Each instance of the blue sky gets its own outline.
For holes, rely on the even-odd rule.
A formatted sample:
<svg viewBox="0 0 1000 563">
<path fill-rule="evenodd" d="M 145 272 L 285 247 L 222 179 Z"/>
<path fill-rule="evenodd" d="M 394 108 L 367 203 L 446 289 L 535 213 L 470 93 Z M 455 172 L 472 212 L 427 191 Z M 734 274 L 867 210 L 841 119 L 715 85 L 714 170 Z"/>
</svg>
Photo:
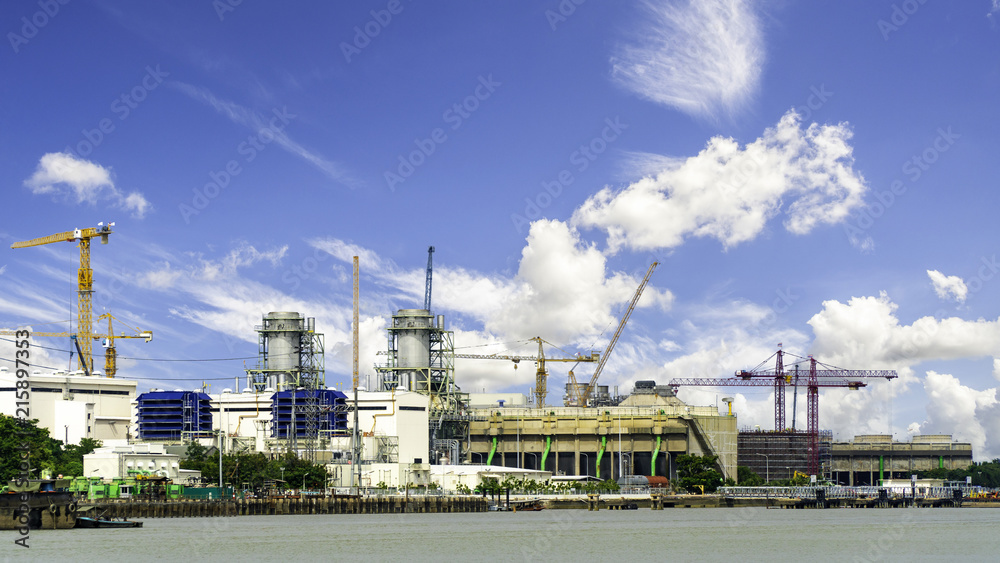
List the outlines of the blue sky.
<svg viewBox="0 0 1000 563">
<path fill-rule="evenodd" d="M 149 387 L 232 386 L 245 361 L 162 362 L 157 359 L 253 358 L 257 349 L 253 327 L 268 310 L 293 310 L 314 317 L 327 340 L 327 383 L 346 383 L 350 376 L 351 255 L 361 255 L 362 371 L 371 374 L 391 311 L 422 304 L 426 248 L 435 245 L 434 310 L 447 316 L 462 352 L 531 352 L 524 340 L 538 335 L 572 352 L 603 348 L 650 262 L 661 262 L 600 381 L 627 391 L 636 379 L 727 375 L 765 360 L 777 347 L 840 367 L 897 369 L 901 378 L 856 392 L 823 391 L 820 424 L 845 439 L 856 433 L 949 433 L 974 443 L 977 459 L 999 457 L 1000 299 L 996 237 L 1000 7 L 994 2 L 602 2 L 420 3 L 407 0 L 345 3 L 115 2 L 6 2 L 0 114 L 0 172 L 5 208 L 0 228 L 0 326 L 66 331 L 74 310 L 77 249 L 70 243 L 11 251 L 12 242 L 115 220 L 110 245 L 94 247 L 95 315 L 107 311 L 133 326 L 155 331 L 153 343 L 120 342 L 121 374 Z M 464 361 L 455 376 L 464 391 L 529 391 L 534 371 L 487 361 Z M 735 394 L 740 425 L 772 426 L 773 400 L 766 390 Z M 688 389 L 680 395 L 694 404 L 712 404 L 737 390 Z M 62 367 L 69 354 L 37 347 L 37 364 Z M 565 371 L 552 369 L 550 402 L 558 402 Z M 47 340 L 44 345 L 65 351 L 67 340 Z"/>
</svg>

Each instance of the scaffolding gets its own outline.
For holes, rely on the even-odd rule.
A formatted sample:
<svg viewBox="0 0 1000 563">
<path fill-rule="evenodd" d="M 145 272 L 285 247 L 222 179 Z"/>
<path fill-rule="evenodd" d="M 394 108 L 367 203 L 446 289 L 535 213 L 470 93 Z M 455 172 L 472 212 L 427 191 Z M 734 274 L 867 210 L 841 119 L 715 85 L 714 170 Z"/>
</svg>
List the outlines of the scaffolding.
<svg viewBox="0 0 1000 563">
<path fill-rule="evenodd" d="M 737 439 L 737 464 L 749 468 L 767 481 L 792 479 L 796 472 L 808 474 L 810 462 L 809 457 L 810 436 L 807 431 L 788 430 L 777 432 L 745 428 L 739 431 Z M 819 433 L 819 470 L 817 480 L 829 480 L 832 475 L 832 431 L 822 429 Z"/>
</svg>

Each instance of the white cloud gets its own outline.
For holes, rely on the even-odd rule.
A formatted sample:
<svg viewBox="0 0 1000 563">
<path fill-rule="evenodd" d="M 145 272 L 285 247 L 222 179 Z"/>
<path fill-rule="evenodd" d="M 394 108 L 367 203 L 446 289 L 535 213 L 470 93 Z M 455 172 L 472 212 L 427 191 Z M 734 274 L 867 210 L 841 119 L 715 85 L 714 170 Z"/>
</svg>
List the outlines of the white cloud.
<svg viewBox="0 0 1000 563">
<path fill-rule="evenodd" d="M 784 228 L 795 234 L 806 234 L 821 224 L 835 224 L 847 218 L 851 211 L 861 205 L 866 187 L 863 177 L 853 169 L 853 150 L 848 142 L 853 134 L 846 124 L 801 127 L 799 116 L 792 110 L 783 116 L 776 127 L 768 128 L 760 138 L 742 148 L 731 138 L 713 137 L 699 154 L 676 163 L 619 191 L 605 188 L 589 198 L 573 215 L 572 224 L 581 227 L 599 227 L 608 231 L 608 243 L 612 252 L 624 247 L 639 250 L 677 247 L 689 236 L 716 238 L 727 248 L 754 239 L 762 232 L 768 220 L 785 211 Z"/>
<path fill-rule="evenodd" d="M 233 122 L 246 127 L 256 134 L 264 130 L 269 131 L 276 143 L 288 152 L 306 161 L 318 169 L 331 179 L 353 189 L 359 184 L 356 179 L 352 178 L 343 165 L 329 160 L 304 147 L 289 136 L 282 120 L 275 120 L 273 115 L 261 115 L 250 109 L 230 101 L 220 99 L 206 89 L 183 83 L 177 82 L 170 84 L 192 99 L 205 103 Z M 285 116 L 287 108 L 278 109 L 274 111 Z"/>
<path fill-rule="evenodd" d="M 979 319 L 972 321 L 954 317 L 938 319 L 930 316 L 922 317 L 907 325 L 902 325 L 896 316 L 897 307 L 883 291 L 879 297 L 853 297 L 846 304 L 833 300 L 823 302 L 823 310 L 808 321 L 816 336 L 813 347 L 814 353 L 828 363 L 838 365 L 893 369 L 905 368 L 927 360 L 969 358 L 1000 355 L 1000 319 L 993 321 Z"/>
<path fill-rule="evenodd" d="M 576 230 L 559 221 L 541 220 L 532 224 L 517 272 L 512 275 L 478 272 L 441 263 L 435 264 L 433 305 L 436 312 L 449 315 L 449 328 L 456 330 L 456 344 L 461 347 L 492 345 L 474 353 L 532 355 L 537 349 L 533 343 L 524 342 L 538 335 L 573 355 L 606 345 L 617 325 L 619 316 L 634 294 L 645 270 L 630 273 L 608 271 L 606 257 L 591 244 L 584 243 Z M 363 276 L 374 278 L 381 302 L 403 300 L 403 307 L 421 306 L 423 299 L 424 267 L 405 269 L 367 249 L 336 239 L 310 240 L 312 246 L 346 263 L 355 255 L 360 256 Z M 469 389 L 501 389 L 517 385 L 522 392 L 534 384 L 534 370 L 521 365 L 517 372 L 502 362 L 462 362 L 459 385 Z M 655 369 L 658 362 L 647 356 L 646 348 L 632 345 L 632 341 L 642 337 L 641 323 L 633 320 L 614 353 L 614 361 L 609 363 L 602 384 L 615 384 L 620 374 Z M 654 280 L 646 288 L 636 309 L 657 308 L 666 312 L 672 306 L 673 296 L 669 291 L 657 288 Z M 557 403 L 561 394 L 556 377 L 563 377 L 568 368 L 553 364 L 550 400 Z M 582 365 L 577 371 L 578 378 L 588 378 L 592 370 Z M 647 348 L 656 354 L 655 343 L 649 341 Z"/>
<path fill-rule="evenodd" d="M 787 350 L 804 350 L 808 340 L 805 334 L 783 326 L 773 310 L 753 303 L 732 300 L 723 302 L 687 307 L 682 313 L 685 319 L 676 330 L 671 331 L 671 338 L 682 342 L 680 348 L 688 353 L 668 359 L 653 379 L 664 385 L 674 378 L 719 378 L 730 377 L 738 370 L 751 368 L 775 353 L 777 342 L 782 342 Z M 774 396 L 770 387 L 748 388 L 718 387 L 681 387 L 678 392 L 679 398 L 694 405 L 716 404 L 718 396 L 735 396 L 734 410 L 740 418 L 740 424 L 759 425 L 764 428 L 772 428 L 774 419 Z M 788 424 L 792 423 L 791 394 L 786 397 Z M 804 403 L 800 400 L 799 419 L 804 422 Z"/>
<path fill-rule="evenodd" d="M 933 285 L 934 291 L 939 298 L 949 300 L 953 300 L 959 303 L 964 303 L 967 297 L 968 289 L 963 280 L 957 276 L 946 276 L 939 271 L 935 270 L 927 270 L 927 273 Z"/>
<path fill-rule="evenodd" d="M 720 112 L 731 114 L 744 105 L 757 89 L 764 59 L 764 47 L 758 20 L 748 2 L 737 0 L 693 0 L 684 4 L 644 2 L 644 21 L 612 60 L 614 78 L 626 87 L 655 102 L 673 107 L 696 117 L 717 117 Z"/>
<path fill-rule="evenodd" d="M 976 458 L 984 457 L 993 458 L 1000 452 L 994 444 L 997 438 L 993 438 L 989 446 L 984 420 L 992 420 L 993 410 L 997 407 L 996 388 L 979 391 L 961 384 L 959 379 L 949 374 L 941 374 L 934 371 L 928 371 L 924 383 L 924 389 L 928 398 L 927 411 L 928 419 L 920 426 L 924 432 L 938 434 L 952 434 L 956 440 L 972 442 Z"/>
<path fill-rule="evenodd" d="M 486 323 L 487 330 L 501 334 L 531 336 L 539 335 L 555 342 L 576 342 L 581 344 L 596 337 L 618 319 L 611 306 L 629 302 L 644 272 L 631 275 L 620 272 L 610 273 L 606 271 L 606 258 L 594 245 L 584 243 L 575 229 L 560 221 L 539 220 L 532 224 L 514 281 L 517 289 L 504 297 L 500 312 Z M 639 306 L 656 305 L 663 309 L 669 308 L 673 296 L 668 292 L 647 287 Z"/>
<path fill-rule="evenodd" d="M 896 369 L 900 378 L 892 383 L 879 382 L 852 394 L 825 391 L 821 400 L 821 424 L 842 432 L 853 430 L 857 433 L 868 431 L 885 433 L 889 427 L 887 417 L 892 399 L 906 392 L 913 383 L 920 381 L 913 368 L 923 361 L 989 357 L 1000 357 L 1000 320 L 922 317 L 907 325 L 900 322 L 896 314 L 898 306 L 883 292 L 877 297 L 855 297 L 845 302 L 825 301 L 822 310 L 809 320 L 815 335 L 811 351 L 825 363 L 850 368 Z M 990 399 L 996 390 L 975 391 L 953 376 L 930 372 L 922 383 L 928 398 L 928 420 L 918 425 L 922 432 L 951 434 L 974 443 L 976 457 L 1000 454 L 1000 447 L 986 445 L 983 428 L 989 426 L 985 409 L 990 408 L 1000 423 L 1000 409 Z M 995 360 L 994 369 L 1000 368 Z"/>
<path fill-rule="evenodd" d="M 96 205 L 99 200 L 108 200 L 115 206 L 130 212 L 134 218 L 143 218 L 152 207 L 146 198 L 139 192 L 123 193 L 115 186 L 110 169 L 67 153 L 47 153 L 41 157 L 36 172 L 23 183 L 35 194 L 51 194 L 58 198 L 73 201 L 78 204 L 85 203 Z"/>
</svg>

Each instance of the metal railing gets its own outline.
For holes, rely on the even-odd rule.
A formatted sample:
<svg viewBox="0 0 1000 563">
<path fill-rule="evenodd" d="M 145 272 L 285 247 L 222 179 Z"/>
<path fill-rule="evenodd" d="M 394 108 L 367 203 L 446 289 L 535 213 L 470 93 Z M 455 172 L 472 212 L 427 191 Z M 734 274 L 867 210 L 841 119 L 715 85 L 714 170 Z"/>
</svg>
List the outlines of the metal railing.
<svg viewBox="0 0 1000 563">
<path fill-rule="evenodd" d="M 795 486 L 791 487 L 719 487 L 719 493 L 724 496 L 735 498 L 815 498 L 817 490 L 825 490 L 825 498 L 829 499 L 844 498 L 848 499 L 865 498 L 878 498 L 881 490 L 885 491 L 889 498 L 912 498 L 914 491 L 913 487 L 905 486 L 882 487 L 874 486 L 857 486 L 853 487 L 833 486 Z M 926 487 L 916 486 L 916 498 L 951 498 L 956 487 Z M 961 487 L 964 497 L 968 497 L 973 492 L 977 491 L 980 487 Z"/>
</svg>

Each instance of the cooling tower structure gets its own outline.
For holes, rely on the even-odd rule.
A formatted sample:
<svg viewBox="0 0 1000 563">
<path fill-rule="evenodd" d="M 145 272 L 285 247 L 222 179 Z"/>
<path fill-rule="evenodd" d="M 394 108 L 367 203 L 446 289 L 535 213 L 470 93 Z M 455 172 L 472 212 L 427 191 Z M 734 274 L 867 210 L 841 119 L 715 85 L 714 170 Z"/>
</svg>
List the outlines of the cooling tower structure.
<svg viewBox="0 0 1000 563">
<path fill-rule="evenodd" d="M 400 309 L 393 317 L 387 332 L 387 364 L 379 368 L 379 387 L 383 390 L 402 389 L 428 395 L 431 403 L 431 415 L 458 412 L 464 403 L 465 396 L 454 383 L 454 347 L 453 332 L 445 330 L 444 316 L 434 316 L 428 309 Z"/>
<path fill-rule="evenodd" d="M 329 410 L 329 405 L 321 405 L 319 399 L 324 395 L 318 391 L 325 387 L 324 344 L 323 335 L 315 332 L 315 319 L 304 317 L 296 312 L 271 312 L 263 317 L 262 325 L 255 327 L 259 335 L 259 355 L 257 367 L 247 370 L 251 385 L 255 390 L 262 392 L 266 390 L 277 391 L 279 396 L 287 396 L 289 404 L 285 406 L 289 420 L 285 423 L 299 430 L 292 432 L 280 432 L 272 427 L 272 435 L 280 438 L 283 448 L 311 461 L 315 459 L 315 452 L 324 424 L 322 408 Z"/>
<path fill-rule="evenodd" d="M 315 332 L 315 319 L 303 317 L 298 312 L 271 312 L 263 317 L 262 325 L 255 327 L 259 335 L 259 355 L 257 367 L 247 370 L 251 378 L 251 385 L 260 392 L 268 388 L 278 391 L 301 388 L 314 389 L 325 386 L 324 351 L 324 335 Z"/>
</svg>

